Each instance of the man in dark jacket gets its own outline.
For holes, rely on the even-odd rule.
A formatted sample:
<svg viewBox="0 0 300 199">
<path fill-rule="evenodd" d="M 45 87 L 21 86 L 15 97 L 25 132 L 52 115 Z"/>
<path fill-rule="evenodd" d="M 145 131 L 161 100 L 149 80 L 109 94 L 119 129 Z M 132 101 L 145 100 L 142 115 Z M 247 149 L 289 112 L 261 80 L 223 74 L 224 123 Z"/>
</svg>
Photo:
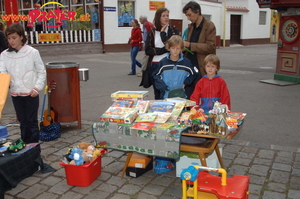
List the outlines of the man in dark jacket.
<svg viewBox="0 0 300 199">
<path fill-rule="evenodd" d="M 214 23 L 203 17 L 201 11 L 201 7 L 196 1 L 191 1 L 185 5 L 182 12 L 186 15 L 187 19 L 192 22 L 188 27 L 187 41 L 184 41 L 184 46 L 190 50 L 185 52 L 185 57 L 189 58 L 192 62 L 198 68 L 200 72 L 199 71 L 200 76 L 190 87 L 186 87 L 186 92 L 189 98 L 193 91 L 197 82 L 201 77 L 205 75 L 203 65 L 203 61 L 205 57 L 209 54 L 216 54 L 216 47 L 215 43 L 216 39 L 216 29 Z"/>
</svg>

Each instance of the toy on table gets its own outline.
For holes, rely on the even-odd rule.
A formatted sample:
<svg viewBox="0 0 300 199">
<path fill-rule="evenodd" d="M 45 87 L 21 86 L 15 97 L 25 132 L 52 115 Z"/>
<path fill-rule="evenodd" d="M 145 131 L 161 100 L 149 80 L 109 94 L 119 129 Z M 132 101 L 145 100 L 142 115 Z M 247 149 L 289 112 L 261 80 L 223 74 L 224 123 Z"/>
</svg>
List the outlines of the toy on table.
<svg viewBox="0 0 300 199">
<path fill-rule="evenodd" d="M 211 199 L 248 199 L 249 191 L 249 184 L 250 178 L 247 176 L 235 175 L 231 178 L 227 178 L 227 171 L 221 168 L 219 169 L 194 165 L 187 168 L 183 170 L 181 174 L 182 184 L 182 189 L 183 199 L 192 198 L 196 199 L 200 198 Z M 222 177 L 212 175 L 207 172 L 209 171 L 218 172 L 222 174 Z M 187 181 L 193 181 L 193 187 L 187 187 Z"/>
</svg>

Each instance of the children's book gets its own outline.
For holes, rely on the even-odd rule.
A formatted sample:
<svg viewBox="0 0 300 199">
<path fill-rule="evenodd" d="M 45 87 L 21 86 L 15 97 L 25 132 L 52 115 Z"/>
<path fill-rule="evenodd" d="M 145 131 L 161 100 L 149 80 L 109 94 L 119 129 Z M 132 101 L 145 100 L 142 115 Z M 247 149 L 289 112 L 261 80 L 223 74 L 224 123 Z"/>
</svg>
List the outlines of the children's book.
<svg viewBox="0 0 300 199">
<path fill-rule="evenodd" d="M 185 101 L 185 107 L 192 107 L 196 105 L 196 102 L 186 99 L 178 97 L 174 97 L 176 98 L 168 98 L 167 101 L 171 100 L 176 99 L 176 100 Z"/>
<path fill-rule="evenodd" d="M 149 130 L 154 127 L 154 125 L 157 123 L 149 122 L 139 122 L 135 123 L 132 127 L 129 128 L 133 129 L 144 130 L 146 131 Z"/>
<path fill-rule="evenodd" d="M 246 115 L 246 113 L 238 112 L 228 112 L 226 116 L 226 120 L 229 122 L 238 122 L 244 119 Z"/>
<path fill-rule="evenodd" d="M 115 101 L 112 105 L 111 107 L 116 107 L 131 108 L 133 105 L 134 101 L 132 100 L 117 100 L 119 101 Z"/>
<path fill-rule="evenodd" d="M 174 102 L 160 101 L 155 101 L 150 108 L 151 109 L 147 112 L 161 112 L 172 113 L 172 112 L 174 108 L 175 104 Z"/>
<path fill-rule="evenodd" d="M 158 127 L 157 125 L 157 128 L 164 129 L 168 129 L 176 125 L 172 122 L 167 122 L 162 124 L 161 123 Z"/>
<path fill-rule="evenodd" d="M 100 117 L 100 121 L 107 121 L 115 123 L 124 123 L 124 116 L 131 111 L 131 108 L 113 107 L 109 107 Z"/>
<path fill-rule="evenodd" d="M 183 101 L 174 99 L 167 99 L 168 101 L 176 103 L 175 104 L 175 105 L 172 112 L 170 119 L 174 121 L 175 120 L 177 120 L 185 106 L 186 102 L 187 101 Z"/>
<path fill-rule="evenodd" d="M 157 112 L 157 116 L 155 120 L 153 121 L 156 123 L 164 123 L 170 118 L 171 114 L 172 113 L 161 112 Z"/>
<path fill-rule="evenodd" d="M 135 122 L 153 122 L 156 118 L 158 114 L 156 113 L 142 113 L 136 118 Z"/>
<path fill-rule="evenodd" d="M 137 101 L 137 103 L 135 107 L 136 108 L 140 109 L 139 110 L 139 113 L 146 113 L 148 110 L 150 101 L 146 100 L 141 100 Z"/>
</svg>

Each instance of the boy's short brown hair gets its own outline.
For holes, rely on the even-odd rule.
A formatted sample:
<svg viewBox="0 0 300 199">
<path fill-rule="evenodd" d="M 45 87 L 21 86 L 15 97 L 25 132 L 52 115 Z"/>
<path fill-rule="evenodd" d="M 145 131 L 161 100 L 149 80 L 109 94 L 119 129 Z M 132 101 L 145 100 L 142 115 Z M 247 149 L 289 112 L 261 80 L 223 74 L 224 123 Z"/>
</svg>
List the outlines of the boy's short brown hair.
<svg viewBox="0 0 300 199">
<path fill-rule="evenodd" d="M 209 62 L 215 65 L 216 65 L 218 72 L 220 69 L 220 59 L 214 54 L 210 54 L 206 56 L 203 62 L 203 64 L 204 70 L 206 66 Z M 206 69 L 205 72 L 206 74 Z"/>
<path fill-rule="evenodd" d="M 181 45 L 180 46 L 183 51 L 184 47 L 184 43 L 182 37 L 178 35 L 174 35 L 170 37 L 166 44 L 166 47 L 164 47 L 168 50 L 171 50 L 169 49 L 173 46 Z"/>
<path fill-rule="evenodd" d="M 27 36 L 26 38 L 24 27 L 19 23 L 14 23 L 10 25 L 6 28 L 5 33 L 5 35 L 6 37 L 11 34 L 17 33 L 18 35 L 23 37 L 22 41 L 23 45 L 27 42 Z"/>
</svg>

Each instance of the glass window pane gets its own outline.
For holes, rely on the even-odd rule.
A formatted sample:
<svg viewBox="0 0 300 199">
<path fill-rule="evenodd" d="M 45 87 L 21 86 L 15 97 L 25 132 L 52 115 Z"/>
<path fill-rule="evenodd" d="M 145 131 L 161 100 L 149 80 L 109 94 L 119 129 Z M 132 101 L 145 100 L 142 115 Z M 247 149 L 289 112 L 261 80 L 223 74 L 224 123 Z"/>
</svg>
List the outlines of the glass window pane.
<svg viewBox="0 0 300 199">
<path fill-rule="evenodd" d="M 122 1 L 118 0 L 118 27 L 130 27 L 131 25 L 131 23 L 130 22 L 135 18 L 134 13 L 135 13 L 134 8 L 134 1 Z"/>
</svg>

